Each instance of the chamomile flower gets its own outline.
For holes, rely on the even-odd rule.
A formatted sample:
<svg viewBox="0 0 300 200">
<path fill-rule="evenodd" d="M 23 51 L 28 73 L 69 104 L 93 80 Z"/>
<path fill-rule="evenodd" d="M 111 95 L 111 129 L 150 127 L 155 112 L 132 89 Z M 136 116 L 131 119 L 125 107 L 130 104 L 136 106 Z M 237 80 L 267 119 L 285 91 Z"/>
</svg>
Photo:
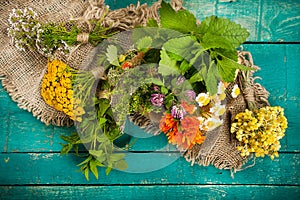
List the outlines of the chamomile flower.
<svg viewBox="0 0 300 200">
<path fill-rule="evenodd" d="M 196 102 L 198 103 L 200 107 L 207 106 L 205 105 L 209 104 L 210 100 L 210 97 L 208 93 L 200 93 L 196 98 Z"/>
<path fill-rule="evenodd" d="M 237 84 L 235 84 L 232 90 L 231 95 L 233 98 L 237 98 L 237 97 L 240 93 L 240 89 Z"/>
<path fill-rule="evenodd" d="M 209 131 L 213 130 L 221 125 L 222 125 L 223 122 L 224 121 L 218 118 L 211 117 L 211 118 L 206 119 L 204 123 L 204 128 L 208 129 L 206 130 Z"/>
<path fill-rule="evenodd" d="M 213 115 L 218 116 L 222 116 L 225 112 L 226 110 L 225 105 L 219 104 L 215 104 L 211 109 L 210 107 L 210 111 Z"/>
</svg>

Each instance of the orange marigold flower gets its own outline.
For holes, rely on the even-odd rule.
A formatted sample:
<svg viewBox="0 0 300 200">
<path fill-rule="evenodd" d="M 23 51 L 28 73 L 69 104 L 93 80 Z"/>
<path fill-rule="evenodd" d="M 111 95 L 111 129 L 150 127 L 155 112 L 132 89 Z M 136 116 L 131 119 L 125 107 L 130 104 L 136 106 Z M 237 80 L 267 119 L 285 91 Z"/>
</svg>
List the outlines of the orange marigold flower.
<svg viewBox="0 0 300 200">
<path fill-rule="evenodd" d="M 178 121 L 177 121 L 173 118 L 171 114 L 164 113 L 164 115 L 160 121 L 160 130 L 165 133 L 168 138 L 168 140 L 171 144 L 172 143 L 174 142 L 174 138 L 178 131 Z"/>
<path fill-rule="evenodd" d="M 185 111 L 189 114 L 193 114 L 194 113 L 196 109 L 195 105 L 191 104 L 189 104 L 185 101 L 182 101 L 181 104 Z"/>
</svg>

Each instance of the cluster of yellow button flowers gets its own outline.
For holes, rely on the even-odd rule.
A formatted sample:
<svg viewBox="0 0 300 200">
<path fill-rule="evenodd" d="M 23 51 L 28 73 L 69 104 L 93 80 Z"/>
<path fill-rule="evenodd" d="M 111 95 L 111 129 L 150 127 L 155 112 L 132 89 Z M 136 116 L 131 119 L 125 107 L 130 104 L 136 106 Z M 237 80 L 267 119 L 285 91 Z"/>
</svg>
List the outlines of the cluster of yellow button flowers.
<svg viewBox="0 0 300 200">
<path fill-rule="evenodd" d="M 276 157 L 278 157 L 278 150 L 281 148 L 279 140 L 284 137 L 284 134 L 287 127 L 287 120 L 284 114 L 284 109 L 278 106 L 273 107 L 267 106 L 253 111 L 245 110 L 245 112 L 240 113 L 235 116 L 235 121 L 231 126 L 231 133 L 235 133 L 238 140 L 241 144 L 236 148 L 241 152 L 241 156 L 248 156 L 254 152 L 256 157 L 263 157 L 268 154 L 272 160 Z"/>
<path fill-rule="evenodd" d="M 81 116 L 85 113 L 84 109 L 80 106 L 81 100 L 77 98 L 73 98 L 72 79 L 74 73 L 77 71 L 71 68 L 63 62 L 56 59 L 52 61 L 49 61 L 47 65 L 48 71 L 44 76 L 42 82 L 41 94 L 45 102 L 56 109 L 63 112 L 69 116 L 73 120 L 78 121 L 82 120 Z"/>
</svg>

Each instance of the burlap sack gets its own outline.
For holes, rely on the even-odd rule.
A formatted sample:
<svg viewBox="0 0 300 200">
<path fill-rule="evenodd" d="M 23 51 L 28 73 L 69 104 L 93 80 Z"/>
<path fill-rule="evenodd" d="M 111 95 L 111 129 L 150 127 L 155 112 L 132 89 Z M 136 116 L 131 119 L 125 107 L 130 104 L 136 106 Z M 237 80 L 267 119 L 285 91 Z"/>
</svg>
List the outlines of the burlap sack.
<svg viewBox="0 0 300 200">
<path fill-rule="evenodd" d="M 71 122 L 68 116 L 63 113 L 56 110 L 44 102 L 40 94 L 40 87 L 41 81 L 46 71 L 47 58 L 36 52 L 24 51 L 20 52 L 10 43 L 10 39 L 7 37 L 8 17 L 13 8 L 22 8 L 30 7 L 38 13 L 39 20 L 42 22 L 60 22 L 67 21 L 71 18 L 80 16 L 88 7 L 88 2 L 81 1 L 67 0 L 62 1 L 58 0 L 33 0 L 29 1 L 23 0 L 14 0 L 10 1 L 0 1 L 0 24 L 1 22 L 0 33 L 1 44 L 0 51 L 0 75 L 4 77 L 2 84 L 12 98 L 13 101 L 17 102 L 19 107 L 28 111 L 47 125 L 51 124 L 59 126 L 65 125 L 69 125 Z"/>
<path fill-rule="evenodd" d="M 78 26 L 88 33 L 92 31 L 93 27 L 88 21 L 94 19 L 98 20 L 102 18 L 104 27 L 110 27 L 116 31 L 120 31 L 133 28 L 137 25 L 143 25 L 147 22 L 149 18 L 158 18 L 157 10 L 158 10 L 160 3 L 158 2 L 149 7 L 146 4 L 142 5 L 138 4 L 137 6 L 131 5 L 126 8 L 118 9 L 119 10 L 109 11 L 103 0 L 96 1 L 70 0 L 50 0 L 46 1 L 42 0 L 33 0 L 29 1 L 23 0 L 15 0 L 11 1 L 0 1 L 0 23 L 1 21 L 0 34 L 1 43 L 0 52 L 0 76 L 4 76 L 2 84 L 12 98 L 13 101 L 17 102 L 19 107 L 28 111 L 47 125 L 51 124 L 59 126 L 70 125 L 72 122 L 67 115 L 54 109 L 53 107 L 47 105 L 43 100 L 40 94 L 41 81 L 47 69 L 46 68 L 48 58 L 36 52 L 24 51 L 20 52 L 10 43 L 10 39 L 7 35 L 8 21 L 8 17 L 13 8 L 23 9 L 29 6 L 38 13 L 38 20 L 43 23 L 52 22 L 56 23 L 65 22 L 72 20 L 76 21 Z M 94 47 L 86 41 L 73 48 L 69 54 L 65 55 L 58 51 L 52 56 L 63 61 L 73 68 L 78 69 L 86 61 L 88 56 L 92 51 Z M 179 5 L 173 3 L 175 7 Z"/>
</svg>

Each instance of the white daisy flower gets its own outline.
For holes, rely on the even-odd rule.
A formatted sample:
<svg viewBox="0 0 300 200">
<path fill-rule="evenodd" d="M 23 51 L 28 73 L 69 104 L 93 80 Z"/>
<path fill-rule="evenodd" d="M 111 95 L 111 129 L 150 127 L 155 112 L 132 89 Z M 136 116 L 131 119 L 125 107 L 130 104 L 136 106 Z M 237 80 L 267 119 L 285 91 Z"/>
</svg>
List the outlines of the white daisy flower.
<svg viewBox="0 0 300 200">
<path fill-rule="evenodd" d="M 240 89 L 237 84 L 235 84 L 232 90 L 231 95 L 233 98 L 237 98 L 237 97 L 240 93 Z"/>
<path fill-rule="evenodd" d="M 214 114 L 212 115 L 219 116 L 220 116 L 224 114 L 226 110 L 225 105 L 217 104 L 215 104 L 211 109 L 210 107 L 210 112 Z"/>
<path fill-rule="evenodd" d="M 204 125 L 207 129 L 207 131 L 209 131 L 213 130 L 221 125 L 222 125 L 223 121 L 224 120 L 220 120 L 219 118 L 209 118 L 205 121 Z"/>
<path fill-rule="evenodd" d="M 210 102 L 210 97 L 208 93 L 200 93 L 196 98 L 196 102 L 198 103 L 200 107 L 205 106 Z"/>
</svg>

